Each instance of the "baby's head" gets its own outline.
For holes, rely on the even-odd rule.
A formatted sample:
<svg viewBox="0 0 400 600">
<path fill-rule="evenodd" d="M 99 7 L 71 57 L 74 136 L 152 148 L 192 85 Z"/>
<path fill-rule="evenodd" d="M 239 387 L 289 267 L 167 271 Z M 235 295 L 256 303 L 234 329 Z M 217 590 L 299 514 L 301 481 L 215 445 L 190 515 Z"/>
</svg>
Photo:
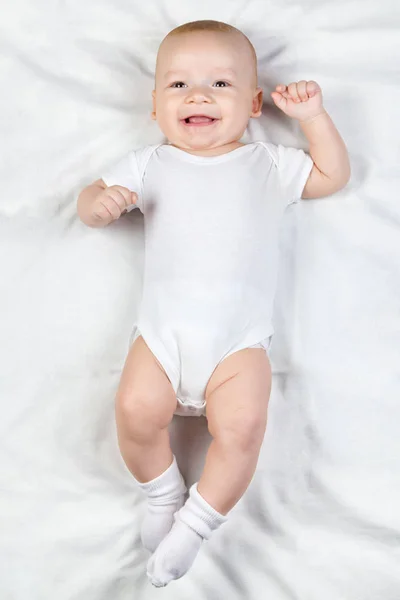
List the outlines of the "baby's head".
<svg viewBox="0 0 400 600">
<path fill-rule="evenodd" d="M 189 152 L 205 155 L 218 153 L 235 145 L 242 136 L 251 117 L 257 117 L 261 114 L 262 98 L 262 90 L 257 85 L 257 61 L 254 48 L 246 36 L 237 29 L 225 23 L 214 21 L 195 21 L 176 28 L 165 37 L 159 48 L 156 67 L 155 88 L 153 92 L 153 116 L 170 143 Z"/>
</svg>

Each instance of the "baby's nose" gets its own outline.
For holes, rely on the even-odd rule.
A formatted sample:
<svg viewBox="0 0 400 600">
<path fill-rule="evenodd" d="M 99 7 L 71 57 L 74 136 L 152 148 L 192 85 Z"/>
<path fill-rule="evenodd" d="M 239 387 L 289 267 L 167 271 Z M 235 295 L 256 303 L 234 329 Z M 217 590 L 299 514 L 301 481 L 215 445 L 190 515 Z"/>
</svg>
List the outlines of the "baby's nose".
<svg viewBox="0 0 400 600">
<path fill-rule="evenodd" d="M 188 103 L 193 102 L 195 103 L 210 102 L 212 101 L 210 93 L 205 88 L 201 87 L 194 87 L 196 88 L 191 88 L 189 92 L 186 97 L 186 102 Z"/>
</svg>

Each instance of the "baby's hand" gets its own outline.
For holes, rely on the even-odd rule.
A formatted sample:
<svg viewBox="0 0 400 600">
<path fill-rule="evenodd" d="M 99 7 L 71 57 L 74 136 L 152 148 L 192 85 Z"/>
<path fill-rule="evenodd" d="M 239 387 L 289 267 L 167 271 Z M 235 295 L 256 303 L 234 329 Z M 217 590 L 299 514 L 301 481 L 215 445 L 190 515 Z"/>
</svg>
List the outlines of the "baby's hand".
<svg viewBox="0 0 400 600">
<path fill-rule="evenodd" d="M 322 101 L 322 93 L 318 84 L 314 81 L 303 81 L 291 83 L 287 86 L 283 84 L 276 86 L 276 91 L 272 92 L 271 95 L 277 107 L 281 109 L 285 114 L 300 121 L 306 121 L 315 117 L 324 112 Z"/>
<path fill-rule="evenodd" d="M 92 215 L 94 219 L 103 225 L 107 225 L 116 220 L 123 214 L 127 212 L 132 205 L 136 204 L 137 200 L 137 194 L 124 187 L 118 185 L 114 185 L 106 188 L 99 193 L 93 202 L 92 209 Z"/>
</svg>

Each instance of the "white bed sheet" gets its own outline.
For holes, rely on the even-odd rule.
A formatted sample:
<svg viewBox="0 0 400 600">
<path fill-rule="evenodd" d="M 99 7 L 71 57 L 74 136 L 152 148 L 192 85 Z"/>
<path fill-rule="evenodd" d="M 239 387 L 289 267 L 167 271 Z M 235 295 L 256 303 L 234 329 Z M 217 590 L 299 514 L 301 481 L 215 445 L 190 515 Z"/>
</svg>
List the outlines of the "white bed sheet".
<svg viewBox="0 0 400 600">
<path fill-rule="evenodd" d="M 400 600 L 400 264 L 399 133 L 400 77 L 399 66 L 400 14 L 397 0 L 204 1 L 200 4 L 180 1 L 90 0 L 57 2 L 18 0 L 3 8 L 0 29 L 1 60 L 0 313 L 0 600 L 151 600 L 157 598 L 315 600 Z M 304 146 L 298 127 L 273 109 L 267 95 L 275 84 L 303 78 L 317 80 L 323 88 L 326 106 L 347 142 L 354 169 L 348 188 L 331 199 L 304 202 L 287 211 L 282 240 L 282 262 L 276 308 L 272 356 L 274 376 L 269 425 L 256 477 L 224 528 L 205 545 L 189 575 L 161 590 L 152 589 L 145 576 L 146 553 L 138 541 L 144 506 L 117 451 L 113 401 L 140 293 L 143 245 L 141 215 L 132 214 L 105 230 L 89 230 L 76 219 L 75 204 L 78 191 L 129 149 L 162 139 L 149 115 L 155 54 L 161 37 L 173 26 L 197 18 L 222 19 L 242 28 L 254 42 L 259 58 L 261 82 L 267 92 L 264 116 L 249 129 L 249 138 Z M 189 484 L 197 479 L 209 440 L 204 419 L 175 419 L 172 430 L 174 448 Z"/>
</svg>

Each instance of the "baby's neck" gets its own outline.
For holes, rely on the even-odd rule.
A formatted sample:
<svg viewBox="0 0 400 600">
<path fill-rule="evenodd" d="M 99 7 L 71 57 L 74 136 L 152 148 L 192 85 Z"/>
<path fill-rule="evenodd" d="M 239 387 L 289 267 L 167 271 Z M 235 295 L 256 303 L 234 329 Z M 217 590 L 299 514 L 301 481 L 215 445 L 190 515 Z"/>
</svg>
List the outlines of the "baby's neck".
<svg viewBox="0 0 400 600">
<path fill-rule="evenodd" d="M 185 152 L 199 156 L 206 156 L 204 157 L 213 156 L 219 156 L 230 152 L 240 147 L 246 145 L 238 141 L 234 141 L 217 147 L 208 148 L 210 149 L 205 148 L 197 150 L 195 149 L 179 146 L 175 144 L 170 144 L 176 147 Z"/>
</svg>

